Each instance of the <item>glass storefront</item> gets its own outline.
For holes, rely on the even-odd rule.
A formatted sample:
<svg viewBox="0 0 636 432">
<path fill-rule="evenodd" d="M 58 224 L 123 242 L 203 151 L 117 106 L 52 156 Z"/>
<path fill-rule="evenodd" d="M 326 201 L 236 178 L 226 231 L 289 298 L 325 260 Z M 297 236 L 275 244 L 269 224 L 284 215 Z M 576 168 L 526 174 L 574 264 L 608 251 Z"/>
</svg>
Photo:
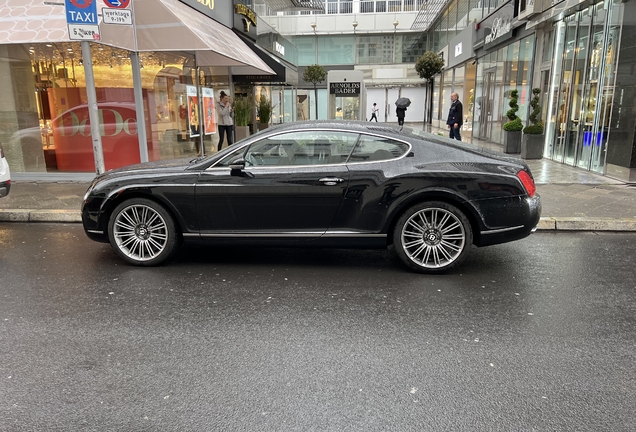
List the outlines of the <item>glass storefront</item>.
<svg viewBox="0 0 636 432">
<path fill-rule="evenodd" d="M 519 95 L 518 103 L 519 107 L 517 114 L 524 122 L 527 117 L 531 93 L 532 64 L 534 53 L 535 36 L 531 35 L 501 48 L 478 59 L 476 75 L 476 85 L 474 93 L 473 136 L 480 139 L 502 144 L 503 139 L 502 128 L 504 123 L 508 120 L 505 114 L 509 110 L 510 94 L 512 90 L 517 90 Z"/>
<path fill-rule="evenodd" d="M 548 105 L 549 114 L 546 124 L 546 137 L 545 156 L 557 161 L 598 172 L 603 174 L 611 110 L 614 93 L 614 84 L 620 31 L 619 8 L 615 6 L 611 0 L 605 0 L 573 14 L 554 24 L 551 41 L 554 55 Z"/>
<path fill-rule="evenodd" d="M 446 70 L 441 76 L 441 86 L 436 86 L 433 94 L 435 98 L 433 102 L 435 107 L 434 116 L 432 124 L 442 129 L 446 129 L 446 124 L 447 116 L 451 105 L 450 94 L 457 93 L 460 101 L 463 106 L 463 116 L 462 137 L 468 139 L 472 136 L 474 109 L 474 97 L 476 82 L 476 66 L 474 61 L 470 61 L 462 66 Z M 441 91 L 437 90 L 441 87 Z"/>
<path fill-rule="evenodd" d="M 0 87 L 0 139 L 13 172 L 95 172 L 93 149 L 89 122 L 85 79 L 80 43 L 51 43 L 47 44 L 21 44 L 0 46 L 0 72 L 4 78 L 4 85 Z M 198 78 L 202 94 L 196 94 L 196 78 L 192 55 L 180 52 L 158 52 L 140 54 L 146 135 L 149 161 L 198 155 L 202 136 L 207 152 L 215 148 L 218 141 L 216 130 L 215 105 L 221 90 L 231 95 L 228 68 L 201 68 Z M 102 144 L 106 169 L 140 162 L 131 62 L 127 51 L 91 43 L 91 50 L 101 128 Z"/>
</svg>

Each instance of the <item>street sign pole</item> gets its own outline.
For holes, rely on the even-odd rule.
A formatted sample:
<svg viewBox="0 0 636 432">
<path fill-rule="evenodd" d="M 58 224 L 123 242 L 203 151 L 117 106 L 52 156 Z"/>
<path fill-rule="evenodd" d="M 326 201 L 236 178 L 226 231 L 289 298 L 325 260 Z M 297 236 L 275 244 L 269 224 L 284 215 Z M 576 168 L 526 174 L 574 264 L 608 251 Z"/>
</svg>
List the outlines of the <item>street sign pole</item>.
<svg viewBox="0 0 636 432">
<path fill-rule="evenodd" d="M 138 52 L 131 52 L 130 54 L 133 79 L 135 105 L 136 109 L 137 127 L 138 140 L 141 162 L 148 162 L 149 158 L 148 153 L 146 128 L 143 101 L 143 96 L 141 74 L 141 66 Z"/>
<path fill-rule="evenodd" d="M 100 123 L 93 70 L 92 57 L 90 49 L 90 42 L 86 41 L 81 41 L 82 56 L 86 82 L 86 89 L 87 95 L 89 116 L 91 128 L 91 133 L 96 172 L 97 175 L 104 173 L 105 169 L 100 127 Z"/>
</svg>

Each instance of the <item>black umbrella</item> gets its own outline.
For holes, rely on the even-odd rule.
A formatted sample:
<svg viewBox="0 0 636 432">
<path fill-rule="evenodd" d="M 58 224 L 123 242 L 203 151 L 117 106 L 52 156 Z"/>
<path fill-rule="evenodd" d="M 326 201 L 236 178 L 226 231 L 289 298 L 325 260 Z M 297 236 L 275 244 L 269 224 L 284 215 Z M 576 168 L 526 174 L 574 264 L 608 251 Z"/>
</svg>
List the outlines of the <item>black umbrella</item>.
<svg viewBox="0 0 636 432">
<path fill-rule="evenodd" d="M 400 97 L 395 103 L 395 105 L 399 108 L 407 108 L 411 103 L 410 99 L 404 97 Z"/>
</svg>

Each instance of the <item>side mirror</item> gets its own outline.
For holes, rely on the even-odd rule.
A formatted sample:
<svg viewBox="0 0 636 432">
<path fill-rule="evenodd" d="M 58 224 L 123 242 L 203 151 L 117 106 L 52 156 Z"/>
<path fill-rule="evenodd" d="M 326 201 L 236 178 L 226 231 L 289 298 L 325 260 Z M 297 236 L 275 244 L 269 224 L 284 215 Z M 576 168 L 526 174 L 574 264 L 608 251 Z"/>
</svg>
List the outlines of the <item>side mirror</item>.
<svg viewBox="0 0 636 432">
<path fill-rule="evenodd" d="M 241 157 L 230 161 L 229 166 L 231 170 L 238 170 L 242 171 L 245 167 L 246 164 L 244 159 Z"/>
</svg>

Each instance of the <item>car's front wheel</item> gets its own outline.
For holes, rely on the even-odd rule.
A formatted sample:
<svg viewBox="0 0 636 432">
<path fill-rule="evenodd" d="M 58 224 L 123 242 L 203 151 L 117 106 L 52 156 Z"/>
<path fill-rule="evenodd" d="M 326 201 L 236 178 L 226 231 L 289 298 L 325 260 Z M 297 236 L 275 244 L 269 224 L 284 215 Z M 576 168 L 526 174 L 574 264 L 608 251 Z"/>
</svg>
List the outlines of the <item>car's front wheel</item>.
<svg viewBox="0 0 636 432">
<path fill-rule="evenodd" d="M 111 245 L 118 255 L 128 262 L 135 265 L 150 266 L 160 264 L 171 256 L 175 251 L 178 245 L 178 235 L 173 218 L 163 206 L 151 200 L 143 198 L 133 198 L 123 202 L 116 207 L 110 217 L 108 234 Z"/>
<path fill-rule="evenodd" d="M 400 258 L 409 268 L 422 273 L 439 273 L 447 271 L 459 265 L 465 258 L 472 243 L 472 231 L 470 223 L 464 214 L 455 206 L 442 202 L 426 202 L 411 207 L 398 219 L 393 236 L 393 242 L 396 252 Z"/>
</svg>

